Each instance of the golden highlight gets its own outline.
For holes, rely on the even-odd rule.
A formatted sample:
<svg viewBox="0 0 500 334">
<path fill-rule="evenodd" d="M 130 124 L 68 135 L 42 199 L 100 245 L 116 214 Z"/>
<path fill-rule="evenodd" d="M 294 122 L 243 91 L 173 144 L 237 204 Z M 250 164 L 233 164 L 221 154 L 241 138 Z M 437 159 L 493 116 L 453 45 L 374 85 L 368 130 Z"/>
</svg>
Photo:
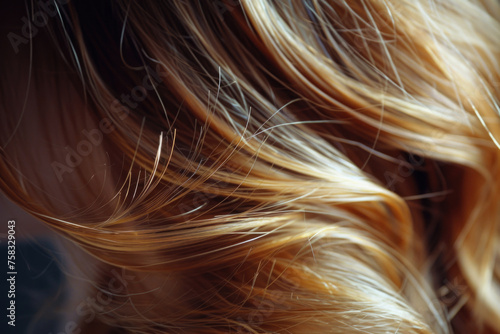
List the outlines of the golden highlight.
<svg viewBox="0 0 500 334">
<path fill-rule="evenodd" d="M 498 241 L 500 218 L 500 3 L 495 0 L 392 0 L 328 1 L 324 0 L 158 1 L 79 1 L 52 2 L 50 7 L 28 4 L 26 14 L 36 29 L 35 12 L 53 13 L 30 39 L 11 33 L 22 30 L 14 15 L 1 28 L 7 37 L 2 48 L 0 189 L 14 202 L 100 260 L 92 283 L 111 300 L 98 315 L 102 322 L 130 333 L 500 333 L 500 249 Z M 120 268 L 135 278 L 119 294 L 110 289 L 111 271 Z"/>
</svg>

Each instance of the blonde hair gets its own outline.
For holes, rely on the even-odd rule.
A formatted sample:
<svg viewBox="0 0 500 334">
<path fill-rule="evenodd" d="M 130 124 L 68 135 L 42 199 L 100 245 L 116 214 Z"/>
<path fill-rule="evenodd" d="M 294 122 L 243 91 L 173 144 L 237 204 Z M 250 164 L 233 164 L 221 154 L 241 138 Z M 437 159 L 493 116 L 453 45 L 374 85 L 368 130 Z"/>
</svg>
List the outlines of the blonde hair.
<svg viewBox="0 0 500 334">
<path fill-rule="evenodd" d="M 2 48 L 2 146 L 0 164 L 0 187 L 11 200 L 85 249 L 109 268 L 122 268 L 137 279 L 118 295 L 108 288 L 109 270 L 103 268 L 94 284 L 112 299 L 99 316 L 107 323 L 133 333 L 362 333 L 441 333 L 500 332 L 499 248 L 500 134 L 500 5 L 497 0 L 423 1 L 398 0 L 344 1 L 149 1 L 54 4 L 55 14 L 25 45 L 16 40 L 18 53 L 7 47 Z M 20 77 L 11 64 L 25 68 Z"/>
</svg>

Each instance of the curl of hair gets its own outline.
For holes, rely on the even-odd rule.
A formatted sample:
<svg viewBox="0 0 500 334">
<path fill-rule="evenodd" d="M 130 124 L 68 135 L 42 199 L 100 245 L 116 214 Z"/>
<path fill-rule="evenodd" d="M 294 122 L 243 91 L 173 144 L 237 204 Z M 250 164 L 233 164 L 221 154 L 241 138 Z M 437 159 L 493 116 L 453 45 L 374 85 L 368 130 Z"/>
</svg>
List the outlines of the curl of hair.
<svg viewBox="0 0 500 334">
<path fill-rule="evenodd" d="M 103 263 L 94 281 L 96 288 L 113 296 L 99 316 L 102 321 L 131 333 L 445 333 L 500 332 L 499 242 L 500 206 L 500 3 L 495 0 L 392 0 L 328 1 L 324 0 L 158 1 L 74 1 L 62 6 L 54 2 L 58 13 L 15 55 L 9 47 L 2 48 L 0 186 L 11 200 L 74 242 Z M 120 295 L 109 291 L 110 268 L 121 268 L 136 278 Z M 457 282 L 461 289 L 449 302 L 444 282 Z"/>
</svg>

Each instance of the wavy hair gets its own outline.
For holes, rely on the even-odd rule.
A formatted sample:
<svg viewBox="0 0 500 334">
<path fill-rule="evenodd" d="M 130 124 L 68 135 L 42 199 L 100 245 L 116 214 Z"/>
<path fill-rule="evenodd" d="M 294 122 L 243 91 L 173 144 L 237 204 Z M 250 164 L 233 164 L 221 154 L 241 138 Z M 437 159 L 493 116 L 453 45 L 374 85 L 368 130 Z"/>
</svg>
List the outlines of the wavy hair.
<svg viewBox="0 0 500 334">
<path fill-rule="evenodd" d="M 98 259 L 100 266 L 93 277 L 94 290 L 110 297 L 98 316 L 103 322 L 130 333 L 500 333 L 500 247 L 498 241 L 500 217 L 500 3 L 495 0 L 361 0 L 121 1 L 38 1 L 4 20 L 0 91 L 1 129 L 0 188 L 11 200 Z M 112 289 L 112 267 L 136 278 L 118 293 Z"/>
</svg>

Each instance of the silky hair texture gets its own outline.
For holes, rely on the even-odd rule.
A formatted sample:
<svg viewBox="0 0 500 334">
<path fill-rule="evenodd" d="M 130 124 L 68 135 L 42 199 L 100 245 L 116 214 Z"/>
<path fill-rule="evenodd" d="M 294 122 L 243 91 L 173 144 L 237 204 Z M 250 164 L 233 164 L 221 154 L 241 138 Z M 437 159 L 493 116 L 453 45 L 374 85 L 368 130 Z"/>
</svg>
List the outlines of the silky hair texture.
<svg viewBox="0 0 500 334">
<path fill-rule="evenodd" d="M 94 290 L 109 297 L 100 307 L 97 315 L 102 322 L 127 333 L 500 333 L 500 204 L 500 3 L 495 0 L 362 0 L 120 1 L 74 1 L 16 4 L 3 22 L 1 101 L 1 190 L 14 202 L 100 260 L 90 271 Z M 116 268 L 133 278 L 122 292 L 113 291 L 109 283 Z M 30 38 L 20 36 L 23 22 L 32 30 Z"/>
</svg>

